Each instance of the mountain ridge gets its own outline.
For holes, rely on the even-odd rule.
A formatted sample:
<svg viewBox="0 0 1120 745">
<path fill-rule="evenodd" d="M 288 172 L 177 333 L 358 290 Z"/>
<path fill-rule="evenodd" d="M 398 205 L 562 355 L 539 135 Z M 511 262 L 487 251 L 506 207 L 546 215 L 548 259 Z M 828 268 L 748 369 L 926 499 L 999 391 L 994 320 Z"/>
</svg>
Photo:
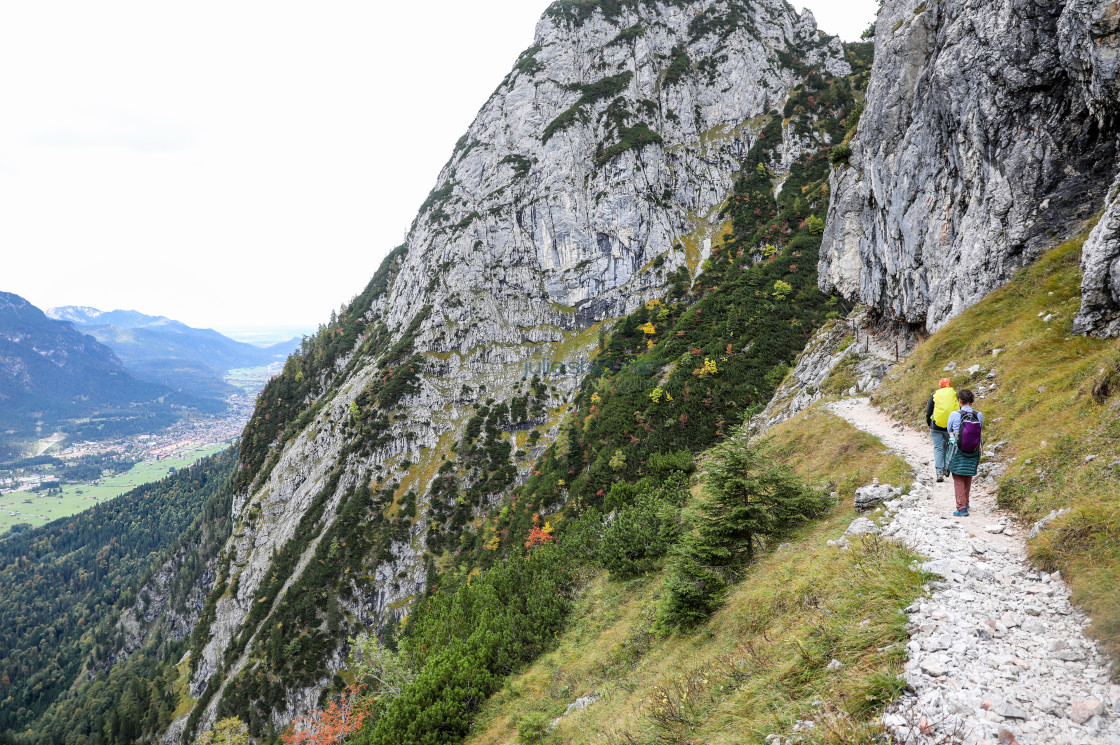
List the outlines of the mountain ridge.
<svg viewBox="0 0 1120 745">
<path fill-rule="evenodd" d="M 538 383 L 523 379 L 526 360 L 540 355 L 569 362 L 590 357 L 613 318 L 640 307 L 671 285 L 686 292 L 731 222 L 721 213 L 750 146 L 766 132 L 776 170 L 838 136 L 777 121 L 782 106 L 794 114 L 816 104 L 808 97 L 797 111 L 790 94 L 815 65 L 850 73 L 843 44 L 818 33 L 811 15 L 800 18 L 784 3 L 715 2 L 623 3 L 609 17 L 565 18 L 545 13 L 533 42 L 472 124 L 420 210 L 407 244 L 388 258 L 369 287 L 322 336 L 310 341 L 265 391 L 242 442 L 243 469 L 234 508 L 240 519 L 228 548 L 235 591 L 217 596 L 213 620 L 196 630 L 203 643 L 192 655 L 191 694 L 200 699 L 184 728 L 189 732 L 234 708 L 264 725 L 275 726 L 311 705 L 325 678 L 297 677 L 297 687 L 253 689 L 264 639 L 259 627 L 267 613 L 290 614 L 299 577 L 325 545 L 321 539 L 344 514 L 371 499 L 388 511 L 427 512 L 443 496 L 427 495 L 441 460 L 471 419 L 493 404 L 518 413 L 506 446 L 492 439 L 482 473 L 467 468 L 456 478 L 475 495 L 477 512 L 499 498 L 506 484 L 528 477 L 533 460 L 554 435 L 581 380 L 569 374 Z M 424 556 L 425 522 L 413 518 L 385 533 L 377 569 L 365 601 L 338 599 L 341 618 L 383 627 L 398 622 L 432 570 Z M 259 707 L 279 695 L 284 703 L 267 716 Z M 335 645 L 317 635 L 305 651 Z M 283 636 L 298 635 L 299 624 L 285 623 Z"/>
<path fill-rule="evenodd" d="M 65 420 L 107 412 L 126 420 L 152 416 L 162 422 L 170 415 L 173 404 L 166 398 L 173 393 L 166 387 L 134 378 L 114 352 L 91 336 L 79 332 L 72 324 L 53 320 L 23 298 L 12 293 L 0 292 L 0 394 L 4 401 L 2 427 L 17 437 L 27 436 L 44 426 L 56 427 Z"/>
<path fill-rule="evenodd" d="M 878 20 L 869 96 L 861 101 L 868 50 L 821 35 L 810 17 L 781 2 L 559 1 L 546 11 L 530 47 L 480 111 L 421 207 L 406 243 L 390 253 L 364 291 L 286 361 L 284 371 L 266 386 L 244 435 L 232 485 L 229 541 L 209 554 L 169 558 L 140 603 L 113 627 L 120 640 L 100 660 L 124 658 L 139 671 L 156 668 L 176 693 L 173 719 L 164 700 L 143 710 L 126 684 L 102 722 L 158 718 L 144 736 L 187 742 L 220 720 L 237 716 L 255 738 L 274 739 L 296 716 L 317 710 L 349 684 L 351 635 L 372 629 L 390 651 L 419 666 L 414 686 L 380 707 L 354 742 L 459 741 L 483 702 L 562 625 L 580 562 L 560 552 L 604 538 L 615 519 L 632 528 L 626 562 L 661 560 L 668 535 L 693 519 L 646 500 L 650 480 L 683 484 L 696 456 L 771 402 L 761 420 L 778 421 L 817 400 L 870 391 L 906 372 L 892 367 L 924 333 L 947 322 L 1038 255 L 1055 236 L 1079 228 L 1105 195 L 1113 147 L 1087 124 L 1098 111 L 1082 101 L 1068 122 L 1045 121 L 1058 154 L 1040 164 L 1014 142 L 1002 153 L 1020 169 L 1011 204 L 1029 223 L 1015 240 L 999 232 L 1006 176 L 983 148 L 984 127 L 967 130 L 947 167 L 931 143 L 946 142 L 934 103 L 916 100 L 920 85 L 963 86 L 959 100 L 1005 124 L 1046 114 L 1030 102 L 1066 95 L 1049 84 L 1020 89 L 983 75 L 1019 73 L 1016 43 L 1059 40 L 1076 25 L 1010 0 L 997 23 L 1019 22 L 1012 35 L 987 49 L 968 22 L 995 24 L 956 0 L 929 5 L 887 0 Z M 945 234 L 961 262 L 920 248 L 943 234 L 918 220 L 925 195 L 955 200 L 964 193 L 963 220 Z M 189 613 L 174 617 L 152 610 L 179 605 L 173 580 L 179 563 L 205 567 Z M 948 30 L 1003 64 L 951 65 L 934 54 Z M 902 692 L 888 668 L 857 695 L 861 717 Z M 798 648 L 798 665 L 814 675 L 849 663 Z M 1104 368 L 1075 395 L 1108 402 L 1113 378 Z M 610 659 L 638 659 L 654 643 L 651 631 L 627 640 Z M 798 433 L 816 472 L 829 462 L 819 433 Z M 1013 366 L 1018 353 L 1000 348 L 961 350 L 960 359 L 994 358 Z M 1094 146 L 1071 173 L 1053 169 L 1084 141 Z M 990 256 L 960 237 L 978 225 L 992 238 Z M 978 364 L 968 374 L 982 396 L 995 388 Z M 81 713 L 100 679 L 95 676 L 68 706 Z M 165 644 L 164 631 L 190 625 L 190 643 Z M 828 600 L 808 593 L 794 601 L 832 614 Z M 897 663 L 903 650 L 888 636 L 877 651 Z M 843 617 L 854 640 L 866 646 L 859 617 Z M 900 163 L 881 151 L 894 143 L 911 159 Z M 897 604 L 881 621 L 902 633 Z M 923 581 L 904 560 L 897 568 L 910 584 Z M 869 304 L 858 310 L 813 288 Z M 855 461 L 843 487 L 867 475 Z M 1082 15 L 1093 4 L 1077 0 L 1066 6 Z M 961 163 L 988 180 L 962 178 Z M 908 163 L 927 181 L 906 181 Z M 659 691 L 683 705 L 680 688 Z"/>
<path fill-rule="evenodd" d="M 301 339 L 295 338 L 263 347 L 232 339 L 212 329 L 199 329 L 166 317 L 148 315 L 132 310 L 103 311 L 87 306 L 62 306 L 49 309 L 46 315 L 59 320 L 66 320 L 112 349 L 127 367 L 140 377 L 188 394 L 220 399 L 236 393 L 237 389 L 223 380 L 225 374 L 234 368 L 263 366 L 281 362 L 298 347 Z"/>
</svg>

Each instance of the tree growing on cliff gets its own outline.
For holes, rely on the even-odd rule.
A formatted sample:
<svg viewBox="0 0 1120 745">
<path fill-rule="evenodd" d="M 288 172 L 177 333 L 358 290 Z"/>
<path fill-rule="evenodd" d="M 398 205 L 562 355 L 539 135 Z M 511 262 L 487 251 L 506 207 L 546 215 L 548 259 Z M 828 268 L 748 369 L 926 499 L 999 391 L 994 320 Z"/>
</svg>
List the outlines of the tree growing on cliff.
<svg viewBox="0 0 1120 745">
<path fill-rule="evenodd" d="M 351 685 L 335 700 L 322 710 L 314 710 L 308 714 L 293 721 L 290 730 L 281 736 L 281 740 L 284 745 L 334 745 L 343 741 L 350 735 L 358 731 L 369 712 L 367 702 L 361 695 L 360 687 Z M 223 741 L 213 745 L 226 745 Z"/>
<path fill-rule="evenodd" d="M 249 745 L 248 728 L 241 720 L 235 717 L 227 717 L 216 722 L 213 728 L 202 734 L 197 741 L 199 745 Z"/>
<path fill-rule="evenodd" d="M 416 671 L 412 662 L 406 655 L 396 652 L 380 642 L 376 634 L 362 633 L 355 639 L 351 639 L 351 649 L 346 668 L 353 673 L 355 680 L 370 683 L 369 697 L 383 702 L 392 700 L 400 696 L 402 691 L 416 678 Z"/>
</svg>

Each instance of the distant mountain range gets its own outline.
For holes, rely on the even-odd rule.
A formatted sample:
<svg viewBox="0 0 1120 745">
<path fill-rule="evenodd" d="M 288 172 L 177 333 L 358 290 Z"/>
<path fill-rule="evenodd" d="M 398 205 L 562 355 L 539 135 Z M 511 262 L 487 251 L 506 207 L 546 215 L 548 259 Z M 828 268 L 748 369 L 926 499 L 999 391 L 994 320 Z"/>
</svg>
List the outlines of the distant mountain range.
<svg viewBox="0 0 1120 745">
<path fill-rule="evenodd" d="M 46 314 L 56 320 L 67 321 L 112 349 L 126 366 L 140 378 L 163 384 L 174 390 L 196 396 L 221 398 L 236 390 L 222 379 L 225 373 L 236 368 L 261 366 L 282 361 L 301 344 L 300 336 L 265 348 L 237 341 L 211 329 L 197 329 L 167 317 L 147 315 L 134 310 L 117 310 L 107 311 L 81 306 L 63 306 L 49 309 Z"/>
<path fill-rule="evenodd" d="M 35 436 L 45 436 L 60 429 L 75 437 L 95 439 L 155 430 L 170 424 L 187 411 L 218 412 L 226 407 L 222 399 L 238 390 L 223 379 L 228 370 L 281 362 L 300 345 L 300 338 L 266 347 L 239 342 L 210 329 L 197 329 L 168 318 L 127 310 L 103 311 L 89 307 L 69 306 L 50 309 L 45 313 L 17 294 L 0 292 L 0 460 L 19 454 Z"/>
<path fill-rule="evenodd" d="M 176 394 L 166 386 L 139 379 L 128 370 L 112 349 L 78 330 L 70 323 L 53 320 L 19 295 L 0 291 L 0 458 L 5 455 L 5 443 L 51 432 L 68 421 L 86 420 L 73 426 L 72 432 L 93 435 L 96 431 L 117 434 L 144 424 L 157 426 L 174 420 L 180 410 L 187 408 L 214 409 L 214 402 L 202 402 Z"/>
</svg>

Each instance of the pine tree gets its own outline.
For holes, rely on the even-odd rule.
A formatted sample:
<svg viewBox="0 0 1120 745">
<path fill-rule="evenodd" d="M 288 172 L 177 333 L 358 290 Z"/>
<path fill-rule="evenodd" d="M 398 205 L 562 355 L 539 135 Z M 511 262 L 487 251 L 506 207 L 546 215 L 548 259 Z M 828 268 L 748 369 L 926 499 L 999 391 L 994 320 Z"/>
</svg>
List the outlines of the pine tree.
<svg viewBox="0 0 1120 745">
<path fill-rule="evenodd" d="M 700 504 L 693 531 L 685 536 L 672 553 L 665 580 L 666 590 L 661 619 L 668 626 L 681 627 L 691 626 L 705 619 L 723 602 L 728 585 L 737 579 L 742 568 L 754 558 L 758 545 L 763 539 L 780 537 L 799 524 L 823 512 L 831 502 L 826 494 L 803 483 L 787 467 L 779 465 L 767 450 L 741 437 L 729 441 L 715 449 L 707 471 L 705 498 Z"/>
<path fill-rule="evenodd" d="M 830 504 L 827 495 L 804 484 L 788 467 L 779 465 L 765 448 L 753 445 L 744 438 L 730 440 L 715 449 L 706 480 L 707 499 L 702 506 L 702 515 L 697 531 L 704 544 L 712 547 L 724 565 L 738 566 L 753 557 L 756 538 L 780 536 L 799 524 L 821 513 Z"/>
</svg>

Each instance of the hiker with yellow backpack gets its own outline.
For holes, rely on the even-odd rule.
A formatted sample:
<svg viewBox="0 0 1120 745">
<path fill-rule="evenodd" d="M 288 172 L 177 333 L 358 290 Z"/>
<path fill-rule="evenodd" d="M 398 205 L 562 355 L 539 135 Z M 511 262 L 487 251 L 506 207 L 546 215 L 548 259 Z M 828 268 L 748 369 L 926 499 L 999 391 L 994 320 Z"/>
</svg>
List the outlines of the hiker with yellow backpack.
<svg viewBox="0 0 1120 745">
<path fill-rule="evenodd" d="M 939 382 L 939 389 L 932 394 L 927 405 L 926 419 L 929 426 L 934 447 L 936 482 L 943 482 L 946 463 L 946 453 L 948 449 L 949 441 L 948 422 L 950 414 L 959 409 L 956 391 L 953 389 L 949 378 L 942 378 Z"/>
</svg>

